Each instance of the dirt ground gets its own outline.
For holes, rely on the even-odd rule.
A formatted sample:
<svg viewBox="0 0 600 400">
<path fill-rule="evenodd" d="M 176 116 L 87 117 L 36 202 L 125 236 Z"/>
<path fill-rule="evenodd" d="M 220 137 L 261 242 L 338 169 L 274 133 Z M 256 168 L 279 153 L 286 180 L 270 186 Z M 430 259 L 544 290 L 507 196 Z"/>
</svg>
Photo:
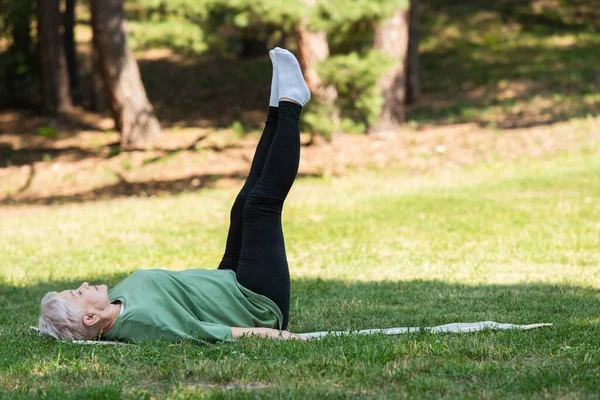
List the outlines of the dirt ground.
<svg viewBox="0 0 600 400">
<path fill-rule="evenodd" d="M 23 111 L 4 111 L 0 115 L 0 205 L 35 204 L 50 204 L 86 201 L 126 196 L 157 196 L 223 185 L 240 185 L 247 173 L 260 132 L 244 133 L 233 130 L 195 127 L 166 129 L 161 139 L 149 150 L 119 152 L 118 134 L 111 130 L 112 120 L 79 109 L 65 122 L 50 120 Z M 476 163 L 546 156 L 560 152 L 587 148 L 597 152 L 600 145 L 600 116 L 542 126 L 507 130 L 483 128 L 477 124 L 458 124 L 445 126 L 423 125 L 415 129 L 407 128 L 381 136 L 339 135 L 331 142 L 320 141 L 307 146 L 308 136 L 302 135 L 303 146 L 299 174 L 303 176 L 341 175 L 353 170 L 392 168 L 401 169 L 413 175 L 442 168 L 455 168 Z M 51 137 L 43 136 L 44 132 L 52 132 Z"/>
</svg>

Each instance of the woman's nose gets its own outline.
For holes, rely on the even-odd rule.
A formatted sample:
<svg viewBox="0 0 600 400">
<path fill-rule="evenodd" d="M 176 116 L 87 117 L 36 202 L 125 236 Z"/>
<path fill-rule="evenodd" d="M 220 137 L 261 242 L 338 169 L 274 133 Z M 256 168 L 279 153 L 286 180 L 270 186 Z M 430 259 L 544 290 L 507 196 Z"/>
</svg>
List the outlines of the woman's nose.
<svg viewBox="0 0 600 400">
<path fill-rule="evenodd" d="M 81 288 L 86 289 L 88 286 L 89 288 L 89 286 L 88 282 L 83 282 L 81 286 Z"/>
</svg>

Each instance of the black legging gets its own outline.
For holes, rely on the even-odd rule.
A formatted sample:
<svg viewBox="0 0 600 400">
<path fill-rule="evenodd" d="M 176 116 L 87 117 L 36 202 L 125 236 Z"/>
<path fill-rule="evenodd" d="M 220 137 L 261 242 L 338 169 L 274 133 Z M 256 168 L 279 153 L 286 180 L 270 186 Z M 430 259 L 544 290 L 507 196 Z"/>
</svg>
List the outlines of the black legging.
<svg viewBox="0 0 600 400">
<path fill-rule="evenodd" d="M 218 268 L 235 270 L 238 282 L 247 288 L 272 300 L 280 309 L 283 315 L 283 329 L 287 328 L 289 320 L 290 290 L 290 279 L 281 220 L 281 215 L 284 201 L 295 179 L 298 170 L 300 155 L 300 143 L 299 120 L 302 106 L 289 102 L 279 102 L 279 108 L 270 106 L 265 128 L 257 146 L 249 174 L 231 209 L 229 229 L 224 256 Z"/>
</svg>

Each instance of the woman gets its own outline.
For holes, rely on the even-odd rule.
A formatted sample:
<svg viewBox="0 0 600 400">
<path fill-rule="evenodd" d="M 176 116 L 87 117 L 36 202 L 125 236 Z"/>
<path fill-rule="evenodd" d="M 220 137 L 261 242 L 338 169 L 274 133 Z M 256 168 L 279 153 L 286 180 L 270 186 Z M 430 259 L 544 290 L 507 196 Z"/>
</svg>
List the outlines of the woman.
<svg viewBox="0 0 600 400">
<path fill-rule="evenodd" d="M 42 300 L 39 327 L 41 332 L 60 339 L 88 339 L 98 337 L 110 340 L 137 341 L 163 338 L 169 341 L 185 339 L 222 340 L 233 339 L 246 335 L 280 338 L 303 338 L 286 331 L 289 319 L 290 281 L 281 222 L 282 206 L 297 174 L 300 154 L 299 119 L 302 108 L 311 98 L 297 59 L 286 49 L 276 48 L 269 52 L 273 65 L 270 105 L 266 125 L 257 147 L 248 178 L 233 204 L 225 252 L 218 270 L 191 270 L 176 272 L 164 270 L 148 270 L 136 271 L 109 291 L 106 285 L 92 286 L 85 282 L 77 289 L 47 293 Z"/>
</svg>

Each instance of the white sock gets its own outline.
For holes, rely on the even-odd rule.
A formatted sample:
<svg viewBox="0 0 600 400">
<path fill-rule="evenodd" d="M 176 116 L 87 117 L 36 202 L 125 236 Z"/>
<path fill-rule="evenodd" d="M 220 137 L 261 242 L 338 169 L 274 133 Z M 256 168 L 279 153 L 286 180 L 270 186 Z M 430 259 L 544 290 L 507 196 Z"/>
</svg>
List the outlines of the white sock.
<svg viewBox="0 0 600 400">
<path fill-rule="evenodd" d="M 269 106 L 274 107 L 279 107 L 279 92 L 278 88 L 279 86 L 277 70 L 276 63 L 276 56 L 274 50 L 268 51 L 272 62 L 273 68 L 270 97 Z"/>
<path fill-rule="evenodd" d="M 290 52 L 288 50 L 277 47 L 274 50 L 277 62 L 277 70 L 279 85 L 279 99 L 285 98 L 293 100 L 303 106 L 309 101 L 311 96 L 310 91 L 305 81 L 298 61 L 294 55 Z"/>
</svg>

